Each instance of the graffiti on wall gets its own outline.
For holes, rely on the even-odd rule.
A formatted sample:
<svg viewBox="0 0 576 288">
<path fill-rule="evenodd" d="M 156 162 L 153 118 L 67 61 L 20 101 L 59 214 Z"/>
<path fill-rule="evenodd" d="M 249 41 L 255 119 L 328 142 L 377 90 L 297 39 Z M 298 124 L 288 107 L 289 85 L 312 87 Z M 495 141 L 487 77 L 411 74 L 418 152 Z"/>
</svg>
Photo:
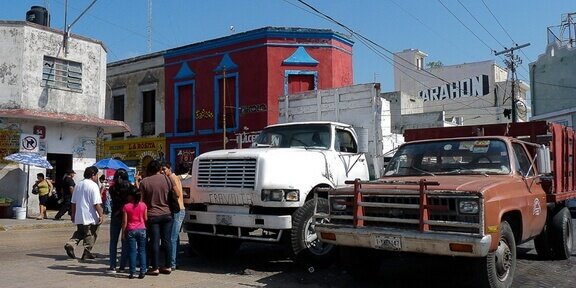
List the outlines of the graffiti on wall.
<svg viewBox="0 0 576 288">
<path fill-rule="evenodd" d="M 78 142 L 74 145 L 72 149 L 75 158 L 84 158 L 84 154 L 86 151 L 88 146 L 96 146 L 96 138 L 80 137 L 79 139 L 78 137 Z"/>
</svg>

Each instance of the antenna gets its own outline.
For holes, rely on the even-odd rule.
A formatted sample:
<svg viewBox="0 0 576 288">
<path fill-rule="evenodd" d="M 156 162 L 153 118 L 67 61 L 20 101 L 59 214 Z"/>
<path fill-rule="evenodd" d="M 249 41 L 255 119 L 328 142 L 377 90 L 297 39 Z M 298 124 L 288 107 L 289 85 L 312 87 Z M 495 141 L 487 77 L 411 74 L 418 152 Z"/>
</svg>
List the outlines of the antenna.
<svg viewBox="0 0 576 288">
<path fill-rule="evenodd" d="M 148 53 L 151 53 L 152 49 L 152 0 L 148 0 L 148 10 L 147 29 L 147 43 Z"/>
</svg>

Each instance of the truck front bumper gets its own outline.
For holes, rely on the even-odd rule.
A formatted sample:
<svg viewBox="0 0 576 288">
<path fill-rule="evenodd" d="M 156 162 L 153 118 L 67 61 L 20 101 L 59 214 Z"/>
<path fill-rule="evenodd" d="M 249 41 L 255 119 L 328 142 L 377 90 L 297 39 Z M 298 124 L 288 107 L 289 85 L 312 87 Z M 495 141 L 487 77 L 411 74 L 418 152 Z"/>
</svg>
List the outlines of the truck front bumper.
<svg viewBox="0 0 576 288">
<path fill-rule="evenodd" d="M 263 241 L 271 241 L 276 242 L 280 240 L 282 230 L 287 230 L 292 228 L 292 219 L 290 215 L 269 215 L 247 214 L 232 212 L 217 212 L 195 211 L 186 211 L 186 216 L 184 221 L 183 230 L 187 233 L 207 235 Z M 270 238 L 251 234 L 253 230 L 273 230 L 278 231 L 277 237 Z"/>
<path fill-rule="evenodd" d="M 431 232 L 424 232 L 396 229 L 369 228 L 365 227 L 354 228 L 347 226 L 338 226 L 330 224 L 316 224 L 316 232 L 321 241 L 338 245 L 369 248 L 391 251 L 421 253 L 435 255 L 460 256 L 473 257 L 483 257 L 488 254 L 491 242 L 491 235 L 480 236 L 465 235 Z"/>
</svg>

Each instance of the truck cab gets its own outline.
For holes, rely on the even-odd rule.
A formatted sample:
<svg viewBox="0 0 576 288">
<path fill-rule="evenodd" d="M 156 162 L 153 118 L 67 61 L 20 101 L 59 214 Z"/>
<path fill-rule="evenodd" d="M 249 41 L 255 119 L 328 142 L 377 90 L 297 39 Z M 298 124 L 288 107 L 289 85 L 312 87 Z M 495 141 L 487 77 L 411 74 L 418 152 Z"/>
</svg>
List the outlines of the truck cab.
<svg viewBox="0 0 576 288">
<path fill-rule="evenodd" d="M 336 122 L 322 121 L 312 121 L 280 124 L 268 126 L 259 135 L 251 148 L 213 151 L 199 155 L 194 161 L 191 185 L 191 195 L 184 224 L 184 231 L 188 233 L 192 249 L 204 254 L 208 251 L 218 251 L 222 253 L 232 253 L 242 240 L 284 243 L 290 244 L 295 257 L 304 261 L 329 258 L 333 246 L 320 243 L 316 236 L 312 219 L 316 203 L 312 200 L 315 189 L 343 187 L 348 179 L 369 179 L 368 165 L 364 154 L 360 152 L 356 133 L 350 125 Z M 327 201 L 324 206 L 316 209 L 327 209 Z"/>
</svg>

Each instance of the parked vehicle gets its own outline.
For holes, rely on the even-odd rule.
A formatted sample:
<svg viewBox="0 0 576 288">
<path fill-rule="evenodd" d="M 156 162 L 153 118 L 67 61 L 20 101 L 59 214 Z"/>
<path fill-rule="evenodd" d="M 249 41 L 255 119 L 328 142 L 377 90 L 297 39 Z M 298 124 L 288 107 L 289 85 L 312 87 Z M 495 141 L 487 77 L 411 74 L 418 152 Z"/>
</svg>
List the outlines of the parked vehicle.
<svg viewBox="0 0 576 288">
<path fill-rule="evenodd" d="M 328 206 L 325 200 L 319 200 L 317 207 L 312 199 L 315 191 L 321 188 L 337 188 L 345 185 L 346 180 L 355 178 L 367 180 L 378 177 L 383 170 L 383 153 L 381 113 L 383 109 L 378 87 L 374 83 L 347 88 L 290 95 L 279 101 L 281 123 L 264 128 L 253 144 L 252 148 L 214 151 L 201 154 L 194 161 L 190 198 L 186 200 L 187 214 L 183 228 L 189 236 L 190 247 L 198 253 L 214 256 L 228 255 L 234 252 L 242 241 L 258 241 L 284 244 L 290 247 L 295 259 L 301 263 L 316 264 L 330 262 L 334 253 L 333 245 L 319 242 L 314 229 L 313 215 L 316 210 L 327 212 Z M 332 105 L 324 105 L 328 100 Z"/>
<path fill-rule="evenodd" d="M 329 213 L 319 212 L 317 216 L 324 221 L 316 225 L 317 235 L 323 242 L 341 246 L 344 261 L 353 275 L 368 275 L 375 270 L 386 253 L 379 254 L 378 251 L 409 252 L 468 257 L 475 269 L 476 283 L 483 287 L 508 287 L 512 285 L 516 264 L 516 246 L 533 238 L 538 256 L 549 259 L 568 259 L 573 251 L 572 219 L 566 201 L 576 197 L 576 178 L 573 158 L 576 146 L 574 130 L 560 125 L 541 121 L 535 122 L 407 130 L 404 136 L 407 142 L 398 149 L 380 179 L 376 181 L 348 181 L 354 186 L 334 189 L 328 193 Z"/>
</svg>

